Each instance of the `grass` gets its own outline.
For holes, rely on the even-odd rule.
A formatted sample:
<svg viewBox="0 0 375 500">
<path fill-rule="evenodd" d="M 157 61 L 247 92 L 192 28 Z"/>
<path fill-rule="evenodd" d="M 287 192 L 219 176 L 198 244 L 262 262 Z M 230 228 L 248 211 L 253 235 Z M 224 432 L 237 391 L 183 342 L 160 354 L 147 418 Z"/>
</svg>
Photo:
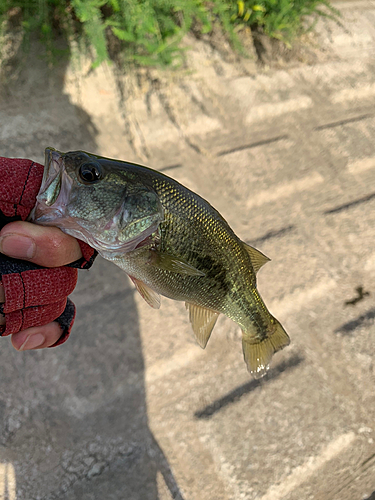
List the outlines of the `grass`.
<svg viewBox="0 0 375 500">
<path fill-rule="evenodd" d="M 25 46 L 31 35 L 37 35 L 44 43 L 51 60 L 56 59 L 61 53 L 55 40 L 63 38 L 67 43 L 68 50 L 90 51 L 93 56 L 93 66 L 97 66 L 104 61 L 121 57 L 122 65 L 130 62 L 140 65 L 169 65 L 178 64 L 182 59 L 181 39 L 189 31 L 201 34 L 210 34 L 216 24 L 221 27 L 236 50 L 241 51 L 242 47 L 238 34 L 245 28 L 260 30 L 270 37 L 280 40 L 290 46 L 297 37 L 313 27 L 318 18 L 324 16 L 338 21 L 339 12 L 326 0 L 146 0 L 0 0 L 0 44 L 2 35 L 17 30 L 22 32 Z"/>
</svg>

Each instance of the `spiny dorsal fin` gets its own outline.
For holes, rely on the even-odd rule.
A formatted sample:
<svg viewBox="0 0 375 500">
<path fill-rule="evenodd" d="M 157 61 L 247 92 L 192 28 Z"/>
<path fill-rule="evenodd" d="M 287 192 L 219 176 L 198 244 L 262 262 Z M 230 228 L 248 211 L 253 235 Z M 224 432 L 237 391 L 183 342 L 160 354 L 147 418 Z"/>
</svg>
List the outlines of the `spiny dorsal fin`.
<svg viewBox="0 0 375 500">
<path fill-rule="evenodd" d="M 193 330 L 197 341 L 200 346 L 204 349 L 206 346 L 216 322 L 219 315 L 219 313 L 212 310 L 186 302 L 185 305 L 189 312 L 189 319 L 192 325 Z"/>
<path fill-rule="evenodd" d="M 144 299 L 152 308 L 159 309 L 161 304 L 160 295 L 153 290 L 147 285 L 141 281 L 131 276 L 130 277 L 139 293 Z"/>
<path fill-rule="evenodd" d="M 275 329 L 272 333 L 261 341 L 257 342 L 253 335 L 249 335 L 243 332 L 243 339 L 242 341 L 244 358 L 247 365 L 248 371 L 252 374 L 254 378 L 258 379 L 264 376 L 267 372 L 269 368 L 269 364 L 274 353 L 289 345 L 290 341 L 289 337 L 279 322 L 275 320 L 276 324 Z"/>
<path fill-rule="evenodd" d="M 243 242 L 242 242 L 246 251 L 247 251 L 250 257 L 253 267 L 255 273 L 257 273 L 259 270 L 263 265 L 271 260 L 261 252 L 258 250 Z"/>
<path fill-rule="evenodd" d="M 192 276 L 203 276 L 206 274 L 199 270 L 190 264 L 182 260 L 171 255 L 159 252 L 155 250 L 150 250 L 150 261 L 149 263 L 161 269 L 180 274 Z"/>
</svg>

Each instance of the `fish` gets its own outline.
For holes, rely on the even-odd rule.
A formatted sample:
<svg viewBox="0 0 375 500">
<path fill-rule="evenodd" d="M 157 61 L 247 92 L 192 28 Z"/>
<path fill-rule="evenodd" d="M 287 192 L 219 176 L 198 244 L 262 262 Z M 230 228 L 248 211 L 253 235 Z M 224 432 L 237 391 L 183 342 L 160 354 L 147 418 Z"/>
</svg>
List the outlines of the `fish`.
<svg viewBox="0 0 375 500">
<path fill-rule="evenodd" d="M 219 315 L 223 314 L 235 322 L 241 328 L 243 353 L 248 371 L 257 379 L 266 374 L 273 354 L 290 344 L 289 336 L 280 323 L 268 310 L 257 289 L 256 275 L 261 267 L 271 259 L 241 240 L 217 210 L 201 197 L 175 180 L 156 170 L 130 162 L 114 160 L 83 151 L 61 152 L 49 147 L 45 151 L 45 165 L 42 183 L 30 221 L 39 224 L 58 227 L 66 233 L 86 242 L 98 251 L 101 256 L 119 266 L 130 278 L 143 299 L 153 308 L 158 309 L 161 303 L 160 296 L 185 302 L 190 322 L 198 344 L 205 349 Z"/>
</svg>

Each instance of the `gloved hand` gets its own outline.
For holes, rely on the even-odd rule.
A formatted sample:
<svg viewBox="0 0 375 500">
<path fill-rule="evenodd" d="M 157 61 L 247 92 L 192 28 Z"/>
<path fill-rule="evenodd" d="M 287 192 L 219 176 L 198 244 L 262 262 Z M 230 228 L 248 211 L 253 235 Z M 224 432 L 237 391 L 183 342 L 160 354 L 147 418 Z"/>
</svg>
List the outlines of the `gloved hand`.
<svg viewBox="0 0 375 500">
<path fill-rule="evenodd" d="M 19 341 L 12 341 L 16 348 L 22 347 L 19 343 L 20 339 L 28 339 L 30 334 L 35 334 L 44 325 L 56 329 L 56 325 L 50 322 L 55 321 L 60 327 L 60 336 L 52 346 L 59 345 L 67 340 L 74 321 L 75 307 L 67 297 L 73 290 L 77 281 L 77 268 L 89 269 L 97 253 L 90 246 L 63 233 L 58 228 L 48 228 L 18 221 L 24 221 L 35 204 L 43 173 L 43 166 L 30 160 L 0 158 L 0 252 L 0 302 L 2 302 L 1 295 L 5 295 L 4 303 L 0 304 L 0 319 L 5 315 L 5 321 L 0 321 L 0 335 L 11 335 Z M 19 260 L 19 256 L 29 261 Z"/>
</svg>

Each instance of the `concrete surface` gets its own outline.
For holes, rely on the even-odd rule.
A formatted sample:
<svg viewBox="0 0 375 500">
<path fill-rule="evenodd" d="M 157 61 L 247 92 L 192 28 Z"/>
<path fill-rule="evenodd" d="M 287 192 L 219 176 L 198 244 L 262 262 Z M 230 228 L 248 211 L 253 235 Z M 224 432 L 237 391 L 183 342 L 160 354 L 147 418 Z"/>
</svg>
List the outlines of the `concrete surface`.
<svg viewBox="0 0 375 500">
<path fill-rule="evenodd" d="M 311 50 L 315 64 L 302 64 L 298 59 L 272 68 L 257 68 L 254 62 L 228 61 L 205 43 L 196 44 L 188 62 L 195 72 L 173 75 L 154 72 L 124 77 L 105 67 L 86 75 L 65 67 L 49 75 L 38 57 L 19 66 L 0 95 L 0 154 L 42 160 L 45 146 L 66 150 L 82 149 L 113 157 L 144 162 L 171 175 L 207 198 L 223 215 L 241 237 L 273 259 L 259 274 L 259 289 L 271 311 L 281 320 L 292 339 L 291 346 L 275 356 L 268 376 L 260 381 L 251 380 L 245 368 L 237 326 L 221 316 L 206 350 L 202 352 L 193 339 L 184 305 L 164 299 L 160 311 L 151 310 L 121 273 L 111 264 L 100 259 L 90 272 L 83 272 L 73 297 L 79 312 L 70 342 L 57 349 L 22 353 L 13 351 L 7 339 L 2 340 L 0 398 L 0 498 L 4 500 L 311 500 L 373 500 L 375 496 L 375 287 L 375 1 L 340 2 L 346 20 L 346 30 L 323 22 Z M 369 293 L 352 305 L 360 286 Z"/>
</svg>

